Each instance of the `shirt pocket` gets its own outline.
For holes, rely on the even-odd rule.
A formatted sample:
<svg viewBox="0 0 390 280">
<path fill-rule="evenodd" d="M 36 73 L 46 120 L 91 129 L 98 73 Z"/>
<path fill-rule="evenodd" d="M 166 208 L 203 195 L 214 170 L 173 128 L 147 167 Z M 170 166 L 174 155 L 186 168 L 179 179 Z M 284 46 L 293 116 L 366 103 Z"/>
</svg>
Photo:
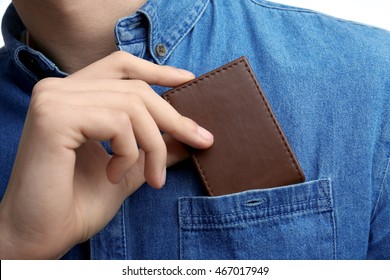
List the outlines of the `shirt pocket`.
<svg viewBox="0 0 390 280">
<path fill-rule="evenodd" d="M 264 190 L 254 190 L 230 195 L 215 197 L 195 197 L 179 198 L 180 254 L 181 259 L 335 259 L 335 226 L 331 183 L 330 179 L 322 179 L 294 185 Z"/>
</svg>

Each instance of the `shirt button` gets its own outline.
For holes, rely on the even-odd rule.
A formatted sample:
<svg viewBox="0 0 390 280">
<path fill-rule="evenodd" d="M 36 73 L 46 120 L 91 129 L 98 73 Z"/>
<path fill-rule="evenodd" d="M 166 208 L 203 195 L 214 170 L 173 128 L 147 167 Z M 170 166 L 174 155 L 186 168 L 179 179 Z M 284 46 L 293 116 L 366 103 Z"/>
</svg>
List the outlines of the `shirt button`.
<svg viewBox="0 0 390 280">
<path fill-rule="evenodd" d="M 161 57 L 166 55 L 167 51 L 167 50 L 165 46 L 166 45 L 160 44 L 158 44 L 155 49 L 157 54 L 157 55 Z"/>
</svg>

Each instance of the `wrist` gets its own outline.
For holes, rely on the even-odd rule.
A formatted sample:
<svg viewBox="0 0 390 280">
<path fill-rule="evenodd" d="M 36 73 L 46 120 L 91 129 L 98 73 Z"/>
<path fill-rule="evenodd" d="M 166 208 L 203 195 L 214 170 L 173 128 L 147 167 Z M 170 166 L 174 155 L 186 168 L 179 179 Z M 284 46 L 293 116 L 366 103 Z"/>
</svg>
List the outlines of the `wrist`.
<svg viewBox="0 0 390 280">
<path fill-rule="evenodd" d="M 0 259 L 4 260 L 7 259 L 17 259 L 17 257 L 15 254 L 17 250 L 16 249 L 14 245 L 15 244 L 12 239 L 12 235 L 10 230 L 10 226 L 8 222 L 4 212 L 5 212 L 2 208 L 0 203 Z"/>
<path fill-rule="evenodd" d="M 41 245 L 46 243 L 44 242 L 46 241 L 38 242 L 32 238 L 31 234 L 24 234 L 12 223 L 12 219 L 6 213 L 5 209 L 0 205 L 0 259 L 6 260 L 29 259 L 54 259 L 54 257 L 47 251 L 48 247 Z"/>
</svg>

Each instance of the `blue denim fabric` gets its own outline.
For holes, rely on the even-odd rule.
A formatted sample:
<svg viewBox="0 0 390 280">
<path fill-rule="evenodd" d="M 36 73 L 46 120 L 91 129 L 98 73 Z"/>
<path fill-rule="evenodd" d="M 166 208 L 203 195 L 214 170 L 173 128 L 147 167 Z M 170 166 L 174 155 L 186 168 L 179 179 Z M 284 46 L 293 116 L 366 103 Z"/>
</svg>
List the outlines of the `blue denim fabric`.
<svg viewBox="0 0 390 280">
<path fill-rule="evenodd" d="M 119 20 L 115 30 L 118 48 L 157 63 L 182 67 L 200 75 L 242 55 L 247 57 L 299 161 L 307 179 L 305 183 L 266 190 L 256 190 L 219 197 L 207 197 L 196 172 L 190 160 L 169 168 L 165 187 L 161 190 L 155 190 L 145 185 L 127 199 L 109 225 L 82 247 L 77 246 L 65 258 L 122 259 L 390 259 L 390 114 L 390 33 L 379 29 L 330 17 L 319 13 L 259 0 L 184 0 L 180 1 L 154 0 L 147 3 L 135 14 Z M 0 159 L 0 196 L 4 193 L 13 163 L 32 87 L 41 77 L 66 75 L 42 54 L 32 50 L 17 40 L 24 28 L 15 14 L 14 8 L 9 8 L 3 24 L 3 33 L 6 45 L 0 52 Z M 161 44 L 165 46 L 167 52 L 160 57 L 155 47 Z M 156 92 L 160 94 L 166 89 L 155 86 Z"/>
</svg>

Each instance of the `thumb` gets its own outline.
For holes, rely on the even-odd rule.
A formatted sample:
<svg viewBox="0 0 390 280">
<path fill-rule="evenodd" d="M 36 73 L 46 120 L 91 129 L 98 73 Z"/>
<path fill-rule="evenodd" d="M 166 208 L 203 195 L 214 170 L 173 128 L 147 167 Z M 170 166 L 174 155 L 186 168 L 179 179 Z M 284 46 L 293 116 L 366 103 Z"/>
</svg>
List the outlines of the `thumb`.
<svg viewBox="0 0 390 280">
<path fill-rule="evenodd" d="M 70 79 L 130 79 L 143 80 L 149 84 L 170 87 L 177 86 L 195 78 L 194 74 L 189 71 L 170 66 L 162 66 L 137 57 L 128 53 L 122 51 L 118 51 L 88 66 L 69 76 Z"/>
<path fill-rule="evenodd" d="M 128 196 L 135 192 L 145 181 L 144 173 L 145 159 L 145 153 L 140 149 L 139 157 L 137 161 L 127 173 L 124 179 L 127 185 L 127 196 Z M 164 133 L 163 138 L 165 142 L 167 149 L 167 167 L 172 166 L 190 157 L 190 154 L 186 148 L 186 146 L 169 135 Z"/>
</svg>

